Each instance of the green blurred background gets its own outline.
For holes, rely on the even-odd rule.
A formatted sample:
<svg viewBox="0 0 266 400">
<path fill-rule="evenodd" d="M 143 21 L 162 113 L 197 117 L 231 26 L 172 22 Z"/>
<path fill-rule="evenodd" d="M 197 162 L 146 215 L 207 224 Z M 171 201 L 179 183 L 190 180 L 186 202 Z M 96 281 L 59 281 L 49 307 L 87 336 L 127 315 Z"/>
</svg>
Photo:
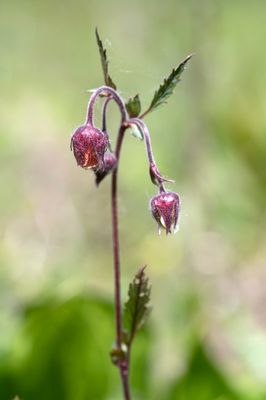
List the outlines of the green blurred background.
<svg viewBox="0 0 266 400">
<path fill-rule="evenodd" d="M 163 77 L 189 53 L 196 53 L 168 105 L 145 118 L 151 130 L 155 155 L 162 173 L 177 180 L 172 189 L 180 194 L 182 201 L 180 230 L 176 236 L 158 236 L 156 225 L 149 214 L 148 203 L 157 190 L 150 182 L 143 143 L 128 135 L 121 162 L 119 207 L 122 249 L 123 298 L 127 298 L 127 285 L 140 265 L 147 263 L 149 276 L 153 286 L 152 301 L 154 309 L 147 327 L 137 339 L 133 349 L 132 386 L 134 400 L 266 400 L 266 290 L 266 215 L 265 211 L 266 189 L 266 108 L 265 1 L 218 0 L 112 1 L 88 0 L 5 0 L 0 4 L 0 66 L 1 221 L 0 274 L 0 400 L 11 400 L 17 395 L 24 400 L 121 400 L 118 372 L 110 363 L 108 354 L 114 339 L 113 306 L 113 283 L 109 194 L 109 179 L 96 191 L 93 174 L 77 167 L 69 148 L 70 133 L 84 121 L 88 96 L 87 90 L 103 84 L 94 30 L 97 25 L 110 57 L 110 73 L 125 98 L 139 93 L 145 108 Z M 114 106 L 108 118 L 113 142 L 119 117 Z"/>
</svg>

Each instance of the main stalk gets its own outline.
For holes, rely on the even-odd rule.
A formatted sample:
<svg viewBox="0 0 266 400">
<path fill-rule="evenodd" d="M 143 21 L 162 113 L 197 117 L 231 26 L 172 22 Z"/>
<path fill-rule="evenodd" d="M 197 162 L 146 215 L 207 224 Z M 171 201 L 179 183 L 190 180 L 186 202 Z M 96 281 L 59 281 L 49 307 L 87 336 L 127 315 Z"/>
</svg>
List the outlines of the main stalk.
<svg viewBox="0 0 266 400">
<path fill-rule="evenodd" d="M 116 145 L 115 154 L 117 158 L 117 165 L 115 169 L 112 174 L 111 193 L 112 215 L 113 243 L 114 270 L 115 292 L 115 309 L 116 331 L 116 346 L 119 352 L 123 353 L 122 342 L 122 323 L 121 300 L 120 271 L 120 249 L 119 236 L 118 215 L 117 198 L 118 174 L 118 170 L 120 155 L 120 151 L 122 146 L 124 135 L 126 129 L 126 125 L 122 124 L 119 130 L 117 141 Z M 118 366 L 120 370 L 121 381 L 123 386 L 124 398 L 126 400 L 130 400 L 129 378 L 128 373 L 128 358 L 123 359 L 123 356 L 118 362 Z"/>
</svg>

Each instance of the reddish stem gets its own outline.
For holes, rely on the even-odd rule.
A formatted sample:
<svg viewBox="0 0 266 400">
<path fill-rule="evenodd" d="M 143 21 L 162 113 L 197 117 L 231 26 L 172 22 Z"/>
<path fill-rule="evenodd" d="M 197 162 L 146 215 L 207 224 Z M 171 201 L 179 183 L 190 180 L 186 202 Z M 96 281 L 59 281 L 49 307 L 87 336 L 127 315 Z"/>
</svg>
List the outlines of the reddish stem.
<svg viewBox="0 0 266 400">
<path fill-rule="evenodd" d="M 131 119 L 127 122 L 129 125 L 133 123 L 133 124 L 137 125 L 140 130 L 142 131 L 144 138 L 146 146 L 147 154 L 150 167 L 150 169 L 151 177 L 156 178 L 156 182 L 152 178 L 153 183 L 157 184 L 160 188 L 160 192 L 165 192 L 164 182 L 170 182 L 172 183 L 173 181 L 165 178 L 161 175 L 157 167 L 154 157 L 152 149 L 151 140 L 150 136 L 149 131 L 145 123 L 140 118 L 133 118 Z"/>
<path fill-rule="evenodd" d="M 106 112 L 109 101 L 113 99 L 117 104 L 120 110 L 121 116 L 121 123 L 117 139 L 115 153 L 117 160 L 117 165 L 112 174 L 111 193 L 112 218 L 113 240 L 114 273 L 115 309 L 116 341 L 116 346 L 119 351 L 123 352 L 122 345 L 122 323 L 121 300 L 120 269 L 120 254 L 119 235 L 118 218 L 117 195 L 117 182 L 118 168 L 120 153 L 125 131 L 127 127 L 126 121 L 127 119 L 127 112 L 122 99 L 117 93 L 116 91 L 109 87 L 103 86 L 94 92 L 90 99 L 88 107 L 86 123 L 93 125 L 93 118 L 95 101 L 100 95 L 104 93 L 109 95 L 104 104 L 103 111 L 103 131 L 106 131 Z M 128 359 L 126 356 L 124 360 L 119 360 L 118 365 L 120 373 L 124 396 L 124 400 L 130 400 L 130 396 L 128 376 Z"/>
<path fill-rule="evenodd" d="M 121 147 L 124 136 L 125 128 L 121 127 L 118 135 L 115 153 L 117 158 L 117 166 L 112 175 L 111 193 L 112 211 L 113 242 L 114 269 L 115 277 L 115 298 L 116 320 L 116 344 L 119 349 L 122 343 L 121 314 L 120 281 L 120 255 L 119 234 L 118 221 L 117 198 L 117 181 L 118 165 Z"/>
<path fill-rule="evenodd" d="M 120 156 L 120 152 L 126 128 L 126 125 L 122 124 L 120 127 L 117 139 L 115 154 L 117 158 L 117 166 L 112 174 L 111 193 L 112 215 L 113 241 L 114 270 L 115 280 L 115 308 L 116 330 L 116 345 L 119 350 L 122 350 L 122 323 L 121 300 L 120 273 L 120 254 L 119 233 L 118 218 L 117 195 L 117 184 L 118 168 Z M 130 396 L 128 374 L 128 358 L 119 362 L 118 366 L 120 370 L 120 374 L 123 387 L 124 395 L 124 400 L 130 400 Z"/>
<path fill-rule="evenodd" d="M 93 125 L 94 109 L 95 103 L 97 99 L 100 95 L 104 94 L 108 96 L 111 96 L 113 99 L 117 104 L 119 108 L 120 109 L 122 122 L 124 122 L 125 121 L 127 117 L 127 113 L 122 99 L 115 90 L 110 87 L 106 86 L 103 86 L 94 91 L 89 101 L 87 112 L 87 116 L 86 119 L 85 124 L 89 124 Z"/>
</svg>

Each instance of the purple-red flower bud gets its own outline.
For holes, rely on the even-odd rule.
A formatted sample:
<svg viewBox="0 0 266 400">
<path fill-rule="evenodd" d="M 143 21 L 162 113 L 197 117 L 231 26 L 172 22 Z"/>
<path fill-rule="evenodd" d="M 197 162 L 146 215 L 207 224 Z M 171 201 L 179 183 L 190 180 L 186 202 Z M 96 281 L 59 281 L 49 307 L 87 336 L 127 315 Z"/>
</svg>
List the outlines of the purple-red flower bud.
<svg viewBox="0 0 266 400">
<path fill-rule="evenodd" d="M 167 234 L 171 233 L 176 231 L 178 224 L 178 219 L 180 207 L 180 202 L 179 197 L 176 193 L 172 192 L 163 192 L 158 195 L 152 198 L 150 204 L 151 211 L 154 218 L 157 221 L 159 228 L 161 227 L 165 229 Z"/>
<path fill-rule="evenodd" d="M 106 151 L 108 144 L 108 139 L 107 135 L 100 130 L 95 127 L 91 125 L 87 124 L 76 129 L 74 133 L 71 138 L 71 151 L 73 148 L 74 155 L 76 159 L 78 165 L 84 168 L 94 168 L 99 169 L 103 168 L 104 159 L 104 155 Z"/>
<path fill-rule="evenodd" d="M 114 153 L 108 152 L 107 151 L 104 155 L 104 165 L 102 169 L 95 170 L 96 179 L 95 180 L 97 186 L 98 186 L 100 182 L 104 179 L 106 175 L 112 171 L 113 171 L 117 164 L 117 159 Z"/>
</svg>

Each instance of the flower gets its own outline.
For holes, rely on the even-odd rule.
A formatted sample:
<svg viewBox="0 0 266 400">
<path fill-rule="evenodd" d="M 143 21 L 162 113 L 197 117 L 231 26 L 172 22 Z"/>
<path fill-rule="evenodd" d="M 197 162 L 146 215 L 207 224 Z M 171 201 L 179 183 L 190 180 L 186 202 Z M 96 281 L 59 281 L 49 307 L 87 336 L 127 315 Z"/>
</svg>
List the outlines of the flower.
<svg viewBox="0 0 266 400">
<path fill-rule="evenodd" d="M 151 199 L 150 204 L 151 211 L 154 218 L 157 222 L 159 227 L 159 232 L 161 227 L 166 230 L 166 234 L 171 233 L 176 231 L 178 226 L 178 219 L 180 207 L 180 202 L 179 197 L 176 193 L 172 192 L 162 192 L 156 196 Z"/>
<path fill-rule="evenodd" d="M 89 168 L 102 169 L 104 164 L 104 155 L 106 151 L 108 144 L 108 139 L 107 135 L 100 130 L 89 124 L 87 124 L 78 128 L 77 128 L 71 138 L 71 151 L 73 148 L 74 155 L 76 159 L 78 165 L 84 168 L 89 169 Z"/>
<path fill-rule="evenodd" d="M 105 178 L 106 175 L 112 171 L 113 171 L 117 164 L 117 159 L 114 153 L 107 151 L 104 155 L 104 161 L 103 159 L 104 164 L 103 169 L 99 169 L 95 170 L 95 174 L 96 178 L 95 181 L 97 186 L 99 185 L 101 181 Z"/>
</svg>

